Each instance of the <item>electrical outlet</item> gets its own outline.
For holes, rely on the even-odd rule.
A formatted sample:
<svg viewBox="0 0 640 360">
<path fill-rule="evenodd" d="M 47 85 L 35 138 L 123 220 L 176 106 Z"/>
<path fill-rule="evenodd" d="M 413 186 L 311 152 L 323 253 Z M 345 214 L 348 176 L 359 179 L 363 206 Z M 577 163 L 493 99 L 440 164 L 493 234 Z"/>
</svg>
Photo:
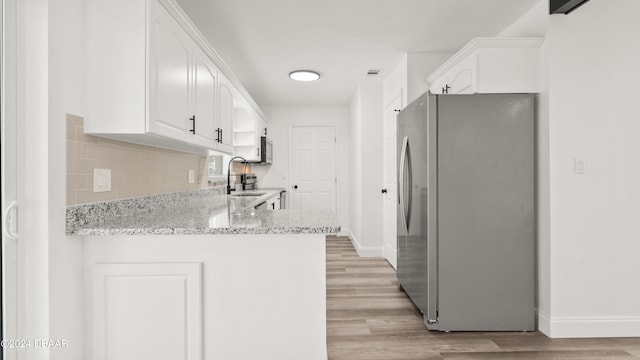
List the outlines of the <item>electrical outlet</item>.
<svg viewBox="0 0 640 360">
<path fill-rule="evenodd" d="M 111 169 L 98 169 L 94 168 L 93 175 L 93 192 L 107 192 L 111 191 Z"/>
<path fill-rule="evenodd" d="M 195 182 L 195 170 L 190 169 L 189 171 L 188 169 L 188 183 L 190 184 L 194 184 Z"/>
</svg>

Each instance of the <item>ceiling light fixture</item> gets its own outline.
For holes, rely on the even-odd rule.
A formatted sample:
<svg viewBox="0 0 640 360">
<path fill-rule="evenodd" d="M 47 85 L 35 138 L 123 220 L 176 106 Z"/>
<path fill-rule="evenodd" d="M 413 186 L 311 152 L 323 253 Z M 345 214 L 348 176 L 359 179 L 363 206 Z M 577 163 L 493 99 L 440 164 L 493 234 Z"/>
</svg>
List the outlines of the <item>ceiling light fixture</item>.
<svg viewBox="0 0 640 360">
<path fill-rule="evenodd" d="M 306 70 L 297 70 L 290 73 L 289 76 L 292 80 L 301 81 L 315 81 L 319 79 L 320 79 L 320 74 L 314 71 Z"/>
</svg>

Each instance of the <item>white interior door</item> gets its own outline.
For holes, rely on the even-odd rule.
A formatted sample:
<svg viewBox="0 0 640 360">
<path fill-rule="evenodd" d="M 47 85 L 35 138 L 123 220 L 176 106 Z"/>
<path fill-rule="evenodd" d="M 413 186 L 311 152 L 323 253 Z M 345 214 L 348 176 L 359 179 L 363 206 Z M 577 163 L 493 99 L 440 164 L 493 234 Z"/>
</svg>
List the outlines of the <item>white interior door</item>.
<svg viewBox="0 0 640 360">
<path fill-rule="evenodd" d="M 0 56 L 2 60 L 0 95 L 1 100 L 0 113 L 1 129 L 0 133 L 1 151 L 2 156 L 1 165 L 2 231 L 1 237 L 2 241 L 0 270 L 1 276 L 1 291 L 2 307 L 0 317 L 2 325 L 2 339 L 18 339 L 17 329 L 18 297 L 17 266 L 17 234 L 19 230 L 17 222 L 17 187 L 18 183 L 17 160 L 17 120 L 16 77 L 17 71 L 16 46 L 16 23 L 17 17 L 15 0 L 3 0 L 0 9 L 0 17 L 2 21 L 0 28 Z M 12 360 L 17 358 L 17 349 L 4 346 L 0 349 L 0 359 L 7 359 Z"/>
<path fill-rule="evenodd" d="M 335 211 L 337 207 L 336 190 L 337 186 L 336 167 L 336 134 L 335 127 L 313 127 L 293 126 L 291 132 L 291 148 L 292 153 L 291 170 L 291 209 L 327 209 Z"/>
<path fill-rule="evenodd" d="M 397 147 L 397 118 L 398 110 L 402 109 L 402 91 L 400 91 L 397 96 L 386 105 L 384 110 L 383 141 L 383 151 L 384 155 L 383 160 L 384 183 L 383 198 L 383 229 L 384 255 L 388 262 L 395 268 L 397 268 L 397 207 L 396 203 L 397 199 L 397 159 L 396 155 Z"/>
</svg>

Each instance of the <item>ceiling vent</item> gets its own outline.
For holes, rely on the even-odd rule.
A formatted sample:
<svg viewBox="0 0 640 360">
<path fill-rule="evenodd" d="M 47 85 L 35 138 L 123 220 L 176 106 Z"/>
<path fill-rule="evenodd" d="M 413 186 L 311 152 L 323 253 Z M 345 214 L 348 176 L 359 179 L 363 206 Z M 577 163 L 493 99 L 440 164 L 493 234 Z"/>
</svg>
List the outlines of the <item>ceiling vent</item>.
<svg viewBox="0 0 640 360">
<path fill-rule="evenodd" d="M 367 71 L 367 75 L 370 76 L 375 76 L 379 74 L 381 70 L 377 69 L 371 69 Z"/>
<path fill-rule="evenodd" d="M 550 14 L 568 14 L 584 4 L 590 0 L 550 0 Z"/>
</svg>

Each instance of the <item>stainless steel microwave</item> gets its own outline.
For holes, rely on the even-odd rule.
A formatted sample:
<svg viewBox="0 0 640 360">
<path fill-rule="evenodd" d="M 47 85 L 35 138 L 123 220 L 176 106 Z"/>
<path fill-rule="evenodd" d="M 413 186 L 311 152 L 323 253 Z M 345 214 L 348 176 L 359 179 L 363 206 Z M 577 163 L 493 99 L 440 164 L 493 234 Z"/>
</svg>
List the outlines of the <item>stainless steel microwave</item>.
<svg viewBox="0 0 640 360">
<path fill-rule="evenodd" d="M 273 141 L 265 136 L 261 136 L 260 153 L 260 159 L 259 163 L 264 164 L 271 164 L 273 159 Z"/>
</svg>

